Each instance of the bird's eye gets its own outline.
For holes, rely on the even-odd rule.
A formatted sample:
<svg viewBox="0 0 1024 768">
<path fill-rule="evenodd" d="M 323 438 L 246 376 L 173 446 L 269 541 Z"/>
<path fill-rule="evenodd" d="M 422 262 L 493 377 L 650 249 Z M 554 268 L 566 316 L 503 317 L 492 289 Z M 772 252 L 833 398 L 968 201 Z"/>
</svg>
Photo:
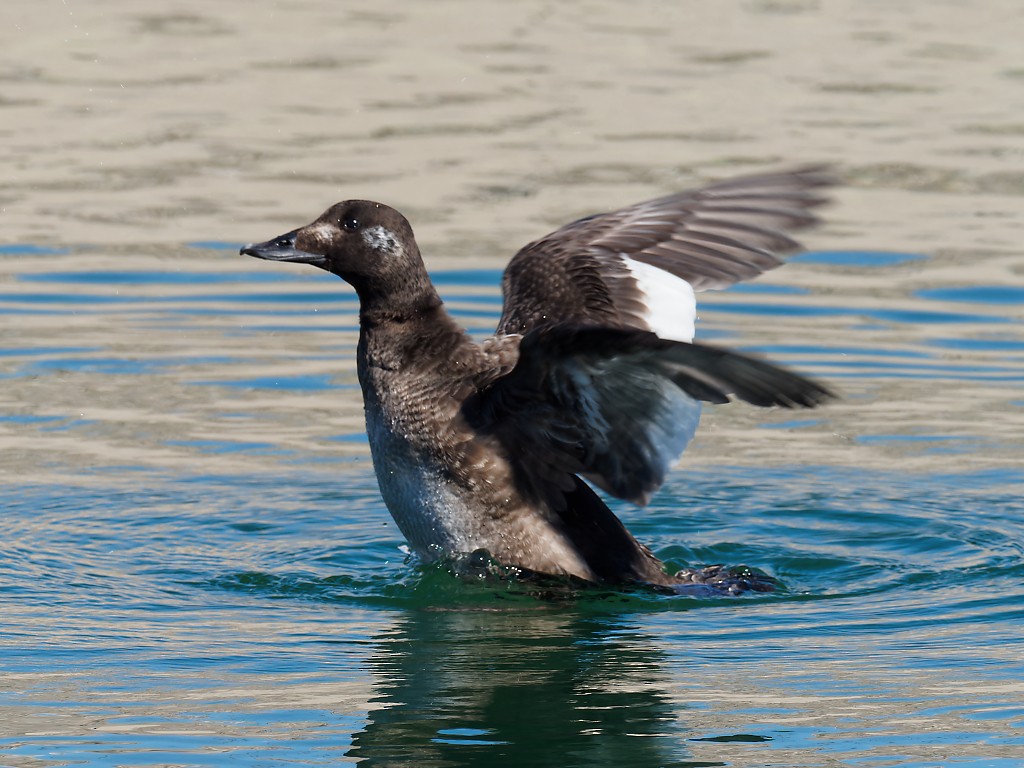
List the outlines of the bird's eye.
<svg viewBox="0 0 1024 768">
<path fill-rule="evenodd" d="M 353 232 L 359 229 L 359 224 L 358 220 L 353 217 L 346 217 L 341 220 L 341 224 L 342 228 L 349 232 Z"/>
</svg>

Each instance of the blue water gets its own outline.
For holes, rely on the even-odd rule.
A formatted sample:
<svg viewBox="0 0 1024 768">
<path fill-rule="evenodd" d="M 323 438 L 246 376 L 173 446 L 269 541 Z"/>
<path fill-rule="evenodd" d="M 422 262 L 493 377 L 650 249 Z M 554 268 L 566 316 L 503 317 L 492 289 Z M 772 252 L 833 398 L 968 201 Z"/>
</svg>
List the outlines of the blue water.
<svg viewBox="0 0 1024 768">
<path fill-rule="evenodd" d="M 378 495 L 358 418 L 358 393 L 351 375 L 356 307 L 351 291 L 328 275 L 240 261 L 221 243 L 189 245 L 217 267 L 113 271 L 62 260 L 52 269 L 21 273 L 0 292 L 0 315 L 24 331 L 0 347 L 0 373 L 8 393 L 0 405 L 0 439 L 11 467 L 4 486 L 0 572 L 0 754 L 8 765 L 260 765 L 297 764 L 406 766 L 1024 765 L 1024 445 L 1019 438 L 1024 342 L 1006 303 L 1020 292 L 983 285 L 909 292 L 899 306 L 815 300 L 824 290 L 768 282 L 706 297 L 702 338 L 754 349 L 837 385 L 845 400 L 819 411 L 795 413 L 710 411 L 691 463 L 675 471 L 647 510 L 613 505 L 634 533 L 672 566 L 720 563 L 754 565 L 782 580 L 780 592 L 736 598 L 668 597 L 636 590 L 539 591 L 532 585 L 488 579 L 456 562 L 424 567 L 410 558 Z M 436 272 L 454 312 L 478 334 L 492 326 L 500 309 L 497 270 Z M 913 254 L 843 254 L 801 257 L 823 268 L 885 270 L 925 261 Z M 63 252 L 20 246 L 5 253 L 59 259 Z M 797 336 L 762 332 L 767 326 L 796 330 Z"/>
</svg>

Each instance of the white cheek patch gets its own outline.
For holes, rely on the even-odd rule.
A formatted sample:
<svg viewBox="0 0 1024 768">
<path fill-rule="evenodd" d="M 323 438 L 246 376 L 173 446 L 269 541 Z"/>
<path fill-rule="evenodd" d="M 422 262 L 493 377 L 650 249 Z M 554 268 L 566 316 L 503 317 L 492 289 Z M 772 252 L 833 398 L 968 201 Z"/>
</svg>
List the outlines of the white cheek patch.
<svg viewBox="0 0 1024 768">
<path fill-rule="evenodd" d="M 645 307 L 644 319 L 650 329 L 662 339 L 691 342 L 695 333 L 696 303 L 693 288 L 688 282 L 657 267 L 623 256 L 623 261 L 633 277 L 642 296 Z"/>
<path fill-rule="evenodd" d="M 362 230 L 362 237 L 369 247 L 375 250 L 385 252 L 392 252 L 396 250 L 397 242 L 397 238 L 394 233 L 381 225 L 376 225 Z"/>
</svg>

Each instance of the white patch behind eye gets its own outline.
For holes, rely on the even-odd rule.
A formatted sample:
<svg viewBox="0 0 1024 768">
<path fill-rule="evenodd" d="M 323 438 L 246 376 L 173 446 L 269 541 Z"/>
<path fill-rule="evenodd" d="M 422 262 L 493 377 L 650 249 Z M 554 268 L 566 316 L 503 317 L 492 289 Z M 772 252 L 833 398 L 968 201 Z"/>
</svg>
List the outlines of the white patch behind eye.
<svg viewBox="0 0 1024 768">
<path fill-rule="evenodd" d="M 375 250 L 382 251 L 391 251 L 395 250 L 397 243 L 397 238 L 394 233 L 381 225 L 376 225 L 362 230 L 362 236 L 367 245 Z"/>
<path fill-rule="evenodd" d="M 623 262 L 630 271 L 643 297 L 643 302 L 646 308 L 643 317 L 649 328 L 662 339 L 691 342 L 695 333 L 696 303 L 693 287 L 687 281 L 655 266 L 629 258 L 623 254 Z"/>
</svg>

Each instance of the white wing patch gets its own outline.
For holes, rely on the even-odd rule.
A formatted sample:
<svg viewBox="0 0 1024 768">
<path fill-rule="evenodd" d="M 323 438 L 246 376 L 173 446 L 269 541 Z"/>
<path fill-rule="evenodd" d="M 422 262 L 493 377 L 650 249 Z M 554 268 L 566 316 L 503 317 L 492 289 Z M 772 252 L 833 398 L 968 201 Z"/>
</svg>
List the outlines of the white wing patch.
<svg viewBox="0 0 1024 768">
<path fill-rule="evenodd" d="M 652 331 L 661 338 L 687 342 L 692 341 L 695 332 L 696 302 L 693 288 L 688 282 L 657 267 L 633 259 L 622 254 L 623 262 L 629 270 L 643 296 L 645 307 L 644 320 Z"/>
</svg>

